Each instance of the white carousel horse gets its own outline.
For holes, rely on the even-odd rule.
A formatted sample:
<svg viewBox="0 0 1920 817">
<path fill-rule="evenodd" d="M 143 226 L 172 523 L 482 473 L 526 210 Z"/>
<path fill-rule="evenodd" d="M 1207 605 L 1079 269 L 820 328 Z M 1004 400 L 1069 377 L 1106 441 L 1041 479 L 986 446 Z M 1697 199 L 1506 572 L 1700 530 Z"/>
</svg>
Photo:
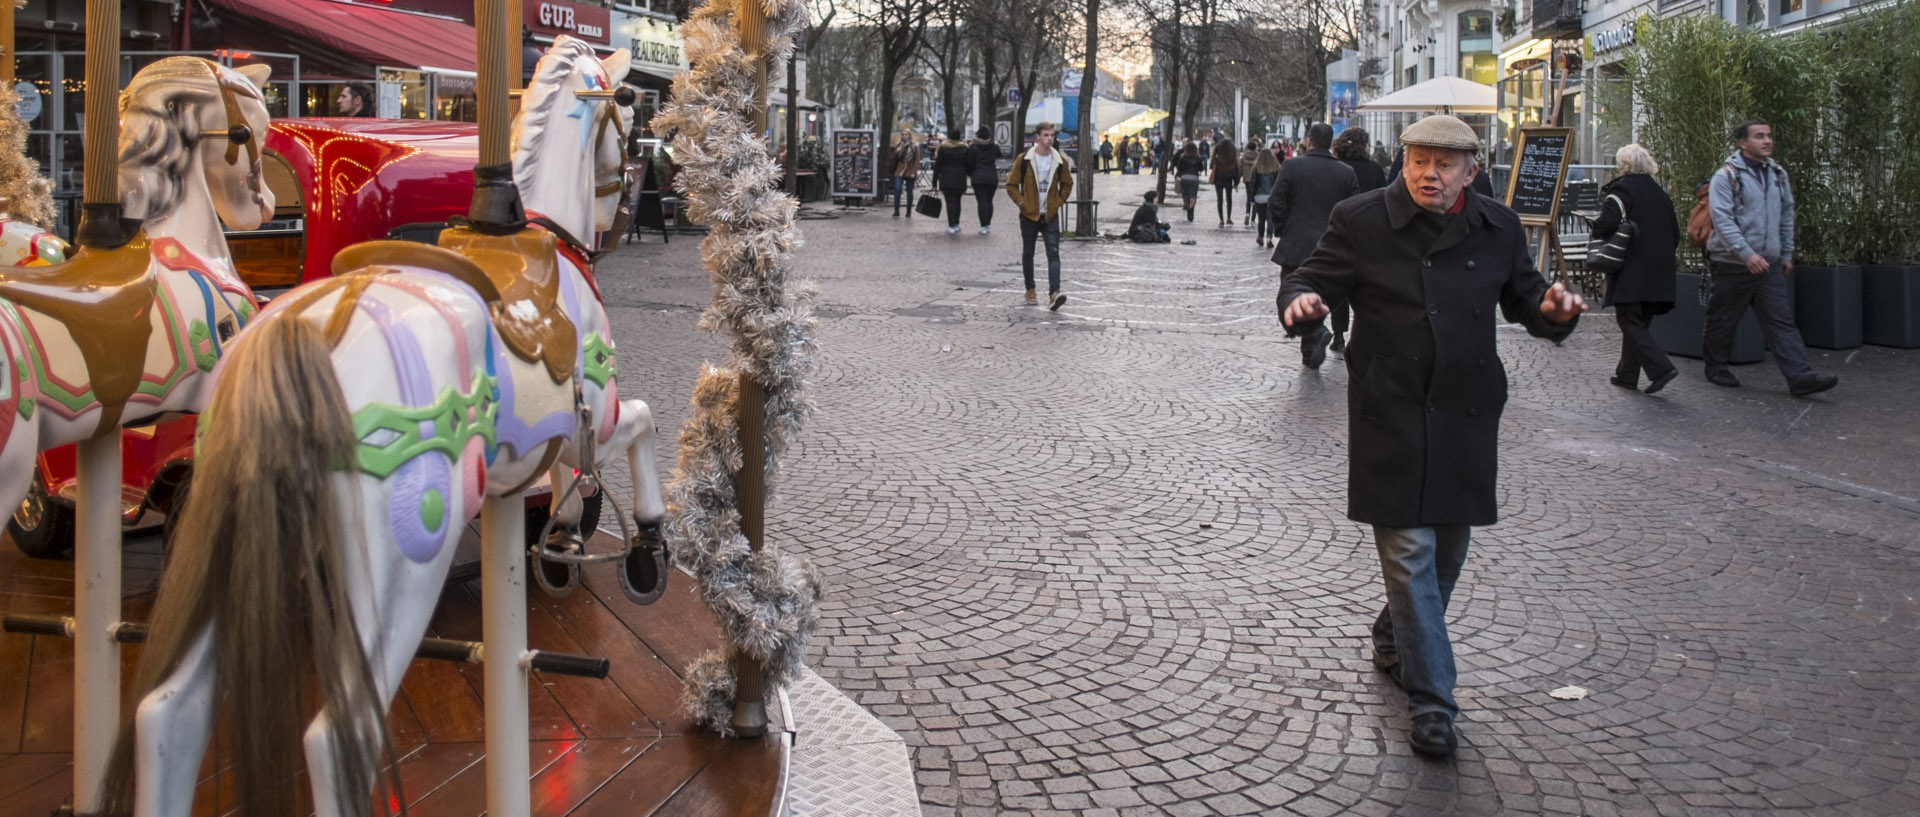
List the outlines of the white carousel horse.
<svg viewBox="0 0 1920 817">
<path fill-rule="evenodd" d="M 16 220 L 5 214 L 6 200 L 0 197 L 0 267 L 10 266 L 21 267 L 53 265 L 65 261 L 71 249 L 64 240 L 42 228 L 28 222 Z"/>
<path fill-rule="evenodd" d="M 106 800 L 145 817 L 186 816 L 219 697 L 229 706 L 238 811 L 247 814 L 296 813 L 295 775 L 302 749 L 318 815 L 356 815 L 390 807 L 399 793 L 383 718 L 428 624 L 464 524 L 485 498 L 515 496 L 559 460 L 582 463 L 584 448 L 600 454 L 590 467 L 625 452 L 636 481 L 632 520 L 653 531 L 664 512 L 651 448 L 652 422 L 644 402 L 620 399 L 605 309 L 581 269 L 553 255 L 554 235 L 537 229 L 499 237 L 460 227 L 442 234 L 441 247 L 377 241 L 348 248 L 334 260 L 335 277 L 295 289 L 275 300 L 226 354 L 202 425 L 195 482 L 221 486 L 220 502 L 190 502 L 179 519 L 172 558 L 162 581 L 137 686 L 144 696 L 107 780 Z M 627 53 L 598 61 L 584 43 L 562 36 L 540 62 L 516 123 L 515 175 L 527 179 L 526 205 L 580 236 L 610 226 L 628 114 L 605 99 L 605 90 L 627 71 Z"/>
<path fill-rule="evenodd" d="M 120 249 L 83 252 L 59 264 L 0 267 L 0 508 L 15 508 L 28 488 L 37 452 L 147 422 L 163 413 L 200 411 L 210 394 L 211 372 L 231 339 L 256 313 L 252 294 L 233 268 L 220 224 L 239 230 L 252 230 L 272 216 L 275 201 L 262 183 L 257 144 L 269 121 L 259 88 L 271 70 L 264 65 L 230 69 L 199 58 L 172 57 L 141 70 L 121 98 L 120 174 L 129 217 L 145 219 L 142 231 Z M 27 225 L 9 221 L 5 247 L 15 249 L 18 238 L 39 258 L 55 250 L 57 240 L 35 239 Z"/>
</svg>

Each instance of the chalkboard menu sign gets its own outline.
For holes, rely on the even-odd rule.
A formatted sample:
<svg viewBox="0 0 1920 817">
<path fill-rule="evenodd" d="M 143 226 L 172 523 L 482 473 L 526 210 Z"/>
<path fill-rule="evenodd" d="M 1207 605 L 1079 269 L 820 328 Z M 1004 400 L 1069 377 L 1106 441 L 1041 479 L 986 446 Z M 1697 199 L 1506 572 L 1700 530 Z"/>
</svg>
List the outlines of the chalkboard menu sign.
<svg viewBox="0 0 1920 817">
<path fill-rule="evenodd" d="M 1505 202 L 1524 220 L 1535 222 L 1550 221 L 1558 215 L 1560 196 L 1565 179 L 1570 150 L 1571 129 L 1561 127 L 1524 128 L 1520 132 Z"/>
<path fill-rule="evenodd" d="M 878 173 L 878 142 L 876 129 L 836 129 L 831 132 L 832 159 L 830 195 L 836 197 L 870 198 L 877 195 Z"/>
</svg>

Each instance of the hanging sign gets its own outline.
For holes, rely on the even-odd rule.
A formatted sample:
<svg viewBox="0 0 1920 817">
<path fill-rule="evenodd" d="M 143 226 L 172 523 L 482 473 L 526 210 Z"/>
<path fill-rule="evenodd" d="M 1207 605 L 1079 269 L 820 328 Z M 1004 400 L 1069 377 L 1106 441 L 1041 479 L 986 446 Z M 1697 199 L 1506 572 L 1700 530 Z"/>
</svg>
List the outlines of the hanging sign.
<svg viewBox="0 0 1920 817">
<path fill-rule="evenodd" d="M 611 17 L 609 9 L 561 0 L 523 0 L 523 22 L 533 33 L 551 36 L 564 34 L 602 45 L 610 44 Z"/>
</svg>

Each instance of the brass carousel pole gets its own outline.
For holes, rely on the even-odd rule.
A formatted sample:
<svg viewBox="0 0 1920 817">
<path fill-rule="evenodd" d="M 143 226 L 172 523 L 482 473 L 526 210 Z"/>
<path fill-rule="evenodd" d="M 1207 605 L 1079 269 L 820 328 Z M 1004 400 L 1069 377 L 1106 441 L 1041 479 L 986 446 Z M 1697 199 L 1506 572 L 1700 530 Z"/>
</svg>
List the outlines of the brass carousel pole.
<svg viewBox="0 0 1920 817">
<path fill-rule="evenodd" d="M 766 456 L 765 425 L 766 401 L 764 387 L 749 371 L 739 374 L 739 396 L 735 411 L 744 463 L 735 480 L 742 530 L 755 554 L 764 548 L 764 510 L 766 495 L 764 468 Z M 751 657 L 737 651 L 732 660 L 737 687 L 731 726 L 743 737 L 757 737 L 765 735 L 768 723 L 765 700 L 765 668 Z M 766 16 L 758 0 L 739 0 L 738 24 L 743 51 L 754 61 L 754 100 L 752 104 L 752 119 L 757 136 L 766 134 L 768 63 L 766 56 Z"/>
<path fill-rule="evenodd" d="M 524 499 L 517 495 L 485 498 L 482 505 L 483 689 L 484 693 L 487 813 L 499 817 L 526 817 L 530 808 L 530 763 L 527 672 Z M 507 0 L 476 0 L 478 74 L 476 83 L 479 153 L 469 217 L 478 229 L 501 228 L 524 220 L 524 211 L 513 180 L 509 158 L 509 54 L 518 59 L 518 36 L 510 36 Z"/>
<path fill-rule="evenodd" d="M 76 501 L 75 592 L 73 633 L 75 678 L 73 803 L 76 814 L 98 813 L 102 802 L 101 786 L 119 726 L 121 658 L 114 632 L 120 620 L 121 532 L 121 456 L 119 430 L 113 427 L 78 444 L 76 469 L 79 491 Z M 119 248 L 132 236 L 121 218 L 117 162 L 120 11 L 120 0 L 89 0 L 86 13 L 84 211 L 75 236 L 84 251 Z M 10 65 L 14 59 L 10 49 L 3 60 Z M 0 0 L 10 11 L 13 0 Z"/>
</svg>

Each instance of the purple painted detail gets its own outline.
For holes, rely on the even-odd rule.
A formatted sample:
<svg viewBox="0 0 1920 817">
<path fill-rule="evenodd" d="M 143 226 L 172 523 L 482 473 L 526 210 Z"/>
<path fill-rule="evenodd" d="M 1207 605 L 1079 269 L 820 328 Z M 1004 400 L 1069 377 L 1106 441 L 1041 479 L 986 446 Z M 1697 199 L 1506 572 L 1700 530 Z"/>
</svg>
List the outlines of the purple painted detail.
<svg viewBox="0 0 1920 817">
<path fill-rule="evenodd" d="M 390 497 L 388 516 L 389 531 L 402 554 L 416 563 L 425 563 L 433 559 L 450 538 L 446 534 L 454 514 L 441 512 L 437 529 L 428 530 L 422 519 L 423 500 L 429 491 L 436 491 L 443 500 L 454 496 L 450 460 L 441 452 L 427 452 L 403 464 L 389 482 Z M 435 400 L 432 377 L 417 340 L 412 331 L 387 304 L 368 293 L 360 298 L 357 307 L 376 323 L 386 340 L 398 380 L 400 398 L 407 407 L 428 406 Z M 422 420 L 419 433 L 424 440 L 435 435 L 434 423 Z"/>
<path fill-rule="evenodd" d="M 558 411 L 541 418 L 529 427 L 515 412 L 515 386 L 509 365 L 509 351 L 490 322 L 488 351 L 492 358 L 491 370 L 497 375 L 499 392 L 495 444 L 508 449 L 508 458 L 518 459 L 539 451 L 547 441 L 557 438 L 571 441 L 575 428 L 571 411 Z M 479 304 L 483 313 L 487 312 L 486 305 L 477 292 L 467 285 L 446 274 L 417 268 L 407 268 L 410 273 L 432 277 L 456 287 Z M 577 313 L 578 298 L 569 285 L 571 276 L 562 275 L 563 299 L 570 317 L 578 324 Z"/>
</svg>

